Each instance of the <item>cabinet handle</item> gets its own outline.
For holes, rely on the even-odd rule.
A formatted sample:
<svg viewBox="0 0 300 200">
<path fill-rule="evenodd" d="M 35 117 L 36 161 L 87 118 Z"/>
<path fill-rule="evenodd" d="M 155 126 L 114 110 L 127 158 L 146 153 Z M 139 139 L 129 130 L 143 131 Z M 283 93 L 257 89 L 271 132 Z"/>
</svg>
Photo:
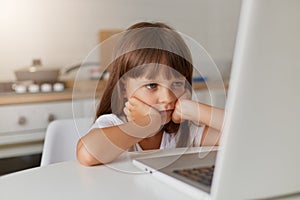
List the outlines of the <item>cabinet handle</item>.
<svg viewBox="0 0 300 200">
<path fill-rule="evenodd" d="M 54 114 L 49 114 L 48 117 L 48 122 L 51 122 L 55 120 L 56 118 Z"/>
<path fill-rule="evenodd" d="M 22 116 L 20 116 L 18 120 L 18 124 L 21 125 L 25 125 L 27 121 L 26 117 Z"/>
</svg>

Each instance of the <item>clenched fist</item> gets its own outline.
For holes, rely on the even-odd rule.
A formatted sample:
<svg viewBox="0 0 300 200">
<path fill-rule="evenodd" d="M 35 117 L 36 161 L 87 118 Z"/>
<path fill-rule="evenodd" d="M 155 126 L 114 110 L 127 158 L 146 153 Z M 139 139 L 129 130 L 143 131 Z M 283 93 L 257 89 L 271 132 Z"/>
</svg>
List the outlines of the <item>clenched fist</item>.
<svg viewBox="0 0 300 200">
<path fill-rule="evenodd" d="M 190 114 L 194 109 L 193 104 L 195 103 L 191 100 L 191 95 L 190 91 L 187 90 L 177 101 L 175 105 L 174 111 L 172 115 L 172 121 L 177 124 L 180 123 L 185 120 L 189 120 L 190 116 Z"/>
<path fill-rule="evenodd" d="M 157 121 L 162 121 L 160 114 L 155 108 L 150 106 L 138 99 L 134 97 L 131 97 L 125 104 L 125 106 L 123 110 L 126 116 L 128 121 L 134 121 L 137 125 L 145 127 L 146 126 L 151 126 L 155 125 L 158 126 L 162 125 L 160 123 L 158 124 L 157 125 Z M 152 124 L 154 121 L 156 124 Z"/>
</svg>

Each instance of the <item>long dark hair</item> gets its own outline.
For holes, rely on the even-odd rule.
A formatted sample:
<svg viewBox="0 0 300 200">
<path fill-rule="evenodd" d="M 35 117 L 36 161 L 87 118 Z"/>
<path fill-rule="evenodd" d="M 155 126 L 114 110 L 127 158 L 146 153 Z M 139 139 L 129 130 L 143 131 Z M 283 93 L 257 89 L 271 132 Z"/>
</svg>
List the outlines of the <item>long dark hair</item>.
<svg viewBox="0 0 300 200">
<path fill-rule="evenodd" d="M 164 23 L 159 23 L 141 22 L 129 27 L 120 38 L 114 50 L 113 61 L 107 66 L 111 69 L 111 73 L 105 89 L 96 114 L 96 118 L 104 114 L 109 114 L 113 113 L 119 116 L 124 116 L 123 110 L 126 100 L 123 94 L 125 90 L 124 86 L 120 80 L 124 75 L 135 78 L 145 75 L 145 69 L 149 63 L 157 63 L 157 68 L 163 59 L 164 64 L 174 69 L 172 75 L 178 78 L 178 74 L 185 76 L 187 83 L 185 88 L 191 91 L 193 67 L 190 51 L 179 33 Z M 171 121 L 164 126 L 164 131 L 170 133 L 174 133 L 178 131 L 182 133 L 179 140 L 178 147 L 186 146 L 187 138 L 189 134 L 188 122 L 186 121 L 179 125 Z M 151 67 L 151 73 L 147 73 L 148 78 L 154 77 L 158 70 L 152 69 Z M 131 71 L 139 65 L 139 69 L 132 72 Z"/>
</svg>

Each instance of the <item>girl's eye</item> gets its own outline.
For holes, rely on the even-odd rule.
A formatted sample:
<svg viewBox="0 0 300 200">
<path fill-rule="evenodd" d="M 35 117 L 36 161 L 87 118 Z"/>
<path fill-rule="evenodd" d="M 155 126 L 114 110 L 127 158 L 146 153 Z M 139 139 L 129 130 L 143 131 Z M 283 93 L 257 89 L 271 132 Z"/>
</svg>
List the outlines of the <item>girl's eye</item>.
<svg viewBox="0 0 300 200">
<path fill-rule="evenodd" d="M 156 83 L 151 83 L 144 86 L 148 89 L 154 89 L 158 86 L 157 85 Z"/>
<path fill-rule="evenodd" d="M 182 82 L 173 82 L 172 85 L 174 87 L 180 87 L 184 86 L 184 83 Z"/>
</svg>

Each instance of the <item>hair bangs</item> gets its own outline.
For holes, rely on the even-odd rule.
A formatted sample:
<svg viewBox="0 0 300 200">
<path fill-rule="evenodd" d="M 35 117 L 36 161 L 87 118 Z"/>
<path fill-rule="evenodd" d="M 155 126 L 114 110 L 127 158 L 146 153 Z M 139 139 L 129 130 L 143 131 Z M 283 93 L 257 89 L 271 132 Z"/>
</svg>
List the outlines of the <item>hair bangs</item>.
<svg viewBox="0 0 300 200">
<path fill-rule="evenodd" d="M 148 48 L 144 48 L 146 49 L 141 49 L 137 50 L 127 53 L 127 55 L 122 55 L 127 57 L 127 66 L 128 70 L 126 76 L 132 78 L 137 78 L 143 76 L 149 79 L 154 79 L 158 73 L 163 73 L 164 78 L 169 79 L 173 77 L 178 78 L 183 76 L 187 78 L 187 81 L 191 83 L 192 66 L 187 60 L 176 54 L 171 52 L 160 49 Z M 163 66 L 166 66 L 170 68 L 163 68 Z"/>
</svg>

